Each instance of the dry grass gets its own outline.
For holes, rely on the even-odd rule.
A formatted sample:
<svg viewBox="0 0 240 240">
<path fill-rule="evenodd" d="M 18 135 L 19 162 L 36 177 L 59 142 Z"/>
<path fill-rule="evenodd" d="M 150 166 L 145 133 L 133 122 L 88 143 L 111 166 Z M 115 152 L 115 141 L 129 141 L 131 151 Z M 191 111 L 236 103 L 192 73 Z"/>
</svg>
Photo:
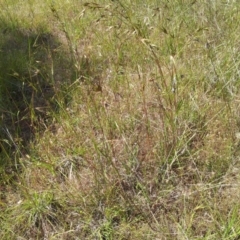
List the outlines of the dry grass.
<svg viewBox="0 0 240 240">
<path fill-rule="evenodd" d="M 238 239 L 240 235 L 239 220 L 239 112 L 239 108 L 238 7 L 234 1 L 219 2 L 193 1 L 163 1 L 159 3 L 150 0 L 146 3 L 121 1 L 66 1 L 51 2 L 46 0 L 39 4 L 30 0 L 25 4 L 8 2 L 0 2 L 2 7 L 0 13 L 2 37 L 0 41 L 1 52 L 0 81 L 2 88 L 0 98 L 1 112 L 1 142 L 0 215 L 1 239 Z M 17 14 L 21 8 L 24 14 Z"/>
</svg>

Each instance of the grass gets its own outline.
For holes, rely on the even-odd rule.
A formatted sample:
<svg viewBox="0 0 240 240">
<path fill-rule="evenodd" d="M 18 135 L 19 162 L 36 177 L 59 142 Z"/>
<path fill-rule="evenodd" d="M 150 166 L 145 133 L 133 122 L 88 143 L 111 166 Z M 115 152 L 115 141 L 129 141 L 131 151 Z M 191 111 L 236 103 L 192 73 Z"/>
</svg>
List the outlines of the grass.
<svg viewBox="0 0 240 240">
<path fill-rule="evenodd" d="M 239 27 L 238 4 L 234 1 L 138 1 L 43 1 L 27 0 L 24 4 L 20 1 L 0 0 L 0 87 L 1 128 L 0 133 L 0 235 L 1 239 L 199 239 L 238 239 L 240 235 L 239 198 L 239 77 L 238 37 Z"/>
</svg>

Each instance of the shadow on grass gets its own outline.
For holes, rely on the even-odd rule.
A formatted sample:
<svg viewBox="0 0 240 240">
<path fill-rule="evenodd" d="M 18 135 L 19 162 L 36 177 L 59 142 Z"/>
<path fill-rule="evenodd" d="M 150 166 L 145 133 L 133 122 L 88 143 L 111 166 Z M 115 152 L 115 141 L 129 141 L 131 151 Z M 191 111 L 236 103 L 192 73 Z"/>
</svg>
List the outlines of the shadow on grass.
<svg viewBox="0 0 240 240">
<path fill-rule="evenodd" d="M 70 83 L 73 78 L 75 73 L 69 57 L 61 44 L 55 36 L 41 29 L 23 29 L 10 26 L 7 22 L 0 22 L 0 114 L 0 169 L 4 170 L 7 168 L 15 169 L 18 163 L 17 159 L 28 153 L 28 144 L 36 138 L 36 133 L 42 132 L 47 127 L 51 120 L 51 115 L 52 111 L 58 111 L 59 107 L 60 98 L 65 87 Z"/>
</svg>

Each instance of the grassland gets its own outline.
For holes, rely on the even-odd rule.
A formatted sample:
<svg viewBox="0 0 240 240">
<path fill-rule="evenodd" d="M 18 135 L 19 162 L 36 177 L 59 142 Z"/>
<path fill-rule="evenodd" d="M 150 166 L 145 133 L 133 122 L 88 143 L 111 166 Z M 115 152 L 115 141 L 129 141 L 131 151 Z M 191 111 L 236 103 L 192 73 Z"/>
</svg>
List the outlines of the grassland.
<svg viewBox="0 0 240 240">
<path fill-rule="evenodd" d="M 240 138 L 240 79 L 239 2 L 232 0 L 227 1 L 183 0 L 163 1 L 146 0 L 123 1 L 43 0 L 0 0 L 0 214 L 0 239 L 100 239 L 104 240 L 119 239 L 149 239 L 153 240 L 174 239 L 224 239 L 235 240 L 240 238 L 240 211 L 239 200 L 240 166 L 239 162 Z"/>
</svg>

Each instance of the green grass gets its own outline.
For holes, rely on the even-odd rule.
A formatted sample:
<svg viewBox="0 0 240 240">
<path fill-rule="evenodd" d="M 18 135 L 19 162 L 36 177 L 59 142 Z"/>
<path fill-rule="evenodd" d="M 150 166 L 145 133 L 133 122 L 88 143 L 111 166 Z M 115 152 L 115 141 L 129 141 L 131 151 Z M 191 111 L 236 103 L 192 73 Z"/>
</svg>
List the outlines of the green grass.
<svg viewBox="0 0 240 240">
<path fill-rule="evenodd" d="M 239 97 L 239 24 L 238 3 L 234 1 L 153 1 L 62 1 L 24 1 L 0 0 L 0 177 L 0 239 L 188 239 L 236 239 L 240 238 L 239 195 Z"/>
</svg>

